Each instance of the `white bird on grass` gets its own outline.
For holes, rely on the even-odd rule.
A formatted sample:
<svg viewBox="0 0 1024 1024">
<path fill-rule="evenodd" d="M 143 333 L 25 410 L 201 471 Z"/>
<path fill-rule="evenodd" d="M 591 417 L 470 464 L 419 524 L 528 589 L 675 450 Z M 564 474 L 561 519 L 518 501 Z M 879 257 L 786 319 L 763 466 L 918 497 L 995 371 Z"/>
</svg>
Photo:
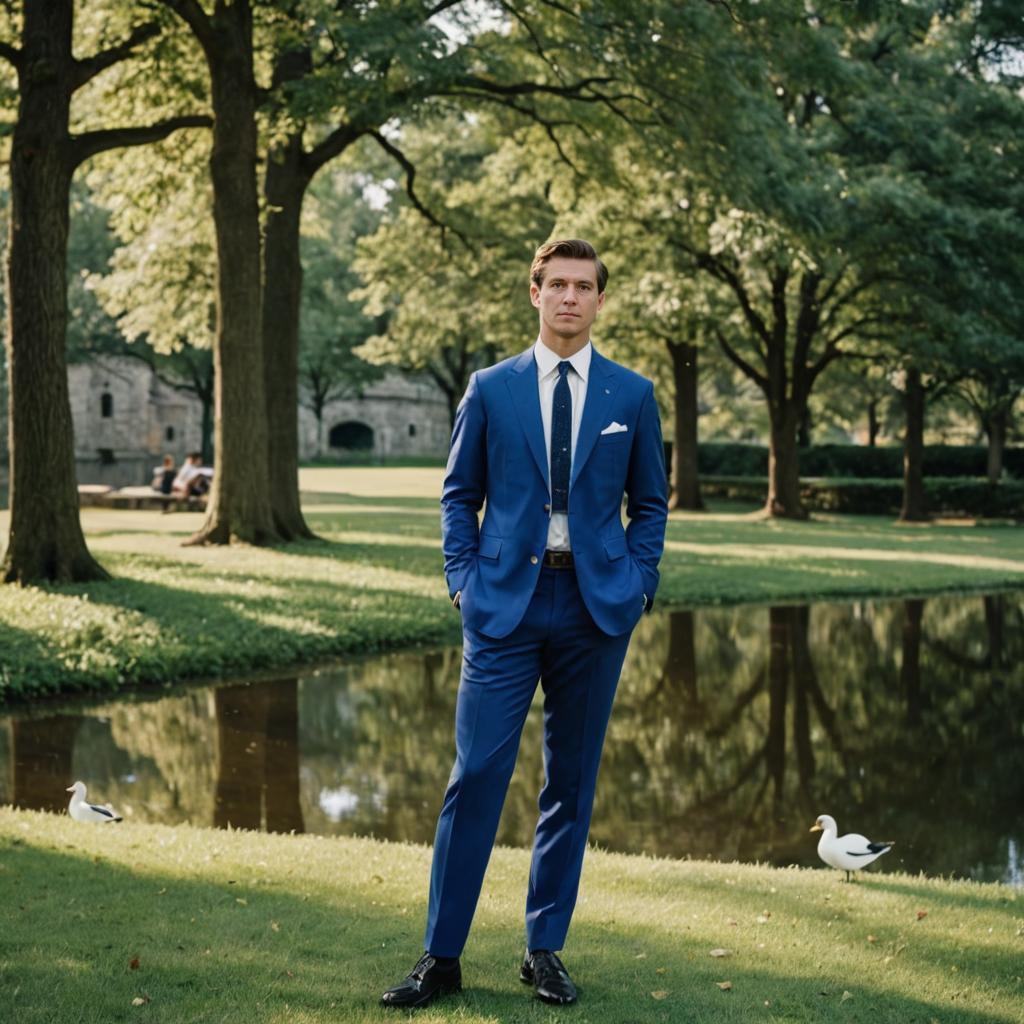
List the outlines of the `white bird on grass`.
<svg viewBox="0 0 1024 1024">
<path fill-rule="evenodd" d="M 862 835 L 853 833 L 839 837 L 835 820 L 830 815 L 820 815 L 809 831 L 821 831 L 822 835 L 818 843 L 817 852 L 822 861 L 828 865 L 846 872 L 846 881 L 850 882 L 850 873 L 866 866 L 891 849 L 893 842 L 872 842 Z"/>
<path fill-rule="evenodd" d="M 124 819 L 111 808 L 89 803 L 86 800 L 86 785 L 79 780 L 66 790 L 73 794 L 69 804 L 69 814 L 75 821 L 91 823 L 103 823 L 120 822 Z"/>
</svg>

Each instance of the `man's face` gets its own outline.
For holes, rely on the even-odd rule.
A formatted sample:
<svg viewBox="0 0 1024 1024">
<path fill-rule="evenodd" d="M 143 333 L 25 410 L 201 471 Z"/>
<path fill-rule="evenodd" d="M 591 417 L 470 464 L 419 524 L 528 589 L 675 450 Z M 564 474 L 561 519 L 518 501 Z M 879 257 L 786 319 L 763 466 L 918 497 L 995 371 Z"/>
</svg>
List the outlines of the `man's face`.
<svg viewBox="0 0 1024 1024">
<path fill-rule="evenodd" d="M 541 287 L 531 282 L 530 292 L 532 304 L 539 309 L 542 333 L 546 329 L 555 335 L 568 339 L 582 335 L 589 336 L 590 327 L 604 303 L 604 293 L 598 294 L 596 265 L 593 260 L 555 257 L 548 262 Z"/>
</svg>

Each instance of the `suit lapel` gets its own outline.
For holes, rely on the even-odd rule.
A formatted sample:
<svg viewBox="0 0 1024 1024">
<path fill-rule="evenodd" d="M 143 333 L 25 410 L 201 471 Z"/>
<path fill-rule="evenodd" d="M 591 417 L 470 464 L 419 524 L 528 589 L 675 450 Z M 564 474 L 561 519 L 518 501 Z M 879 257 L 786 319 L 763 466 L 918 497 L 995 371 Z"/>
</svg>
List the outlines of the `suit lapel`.
<svg viewBox="0 0 1024 1024">
<path fill-rule="evenodd" d="M 506 380 L 516 415 L 527 439 L 528 445 L 550 494 L 550 485 L 547 455 L 545 448 L 543 428 L 540 406 L 536 364 L 532 347 L 520 355 L 513 365 L 512 372 Z"/>
<path fill-rule="evenodd" d="M 619 382 L 613 363 L 603 357 L 594 349 L 591 357 L 590 376 L 571 469 L 570 492 L 594 447 L 615 395 Z"/>
</svg>

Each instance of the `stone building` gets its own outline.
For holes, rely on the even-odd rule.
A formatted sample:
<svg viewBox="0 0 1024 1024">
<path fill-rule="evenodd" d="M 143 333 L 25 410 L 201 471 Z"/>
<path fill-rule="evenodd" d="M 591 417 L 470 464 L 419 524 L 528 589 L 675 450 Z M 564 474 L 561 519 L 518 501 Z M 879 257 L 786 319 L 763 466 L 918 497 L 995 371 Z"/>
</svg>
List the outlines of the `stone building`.
<svg viewBox="0 0 1024 1024">
<path fill-rule="evenodd" d="M 166 453 L 173 455 L 177 466 L 188 452 L 201 448 L 202 404 L 192 395 L 164 385 L 144 363 L 128 358 L 109 357 L 69 367 L 69 382 L 79 483 L 100 483 L 121 486 L 149 483 L 154 468 Z M 322 432 L 313 414 L 303 404 L 298 411 L 300 460 L 310 460 L 318 455 L 343 457 L 358 452 L 380 460 L 414 456 L 443 456 L 449 443 L 450 429 L 445 395 L 428 379 L 394 372 L 366 388 L 362 397 L 336 400 L 325 407 Z"/>
</svg>

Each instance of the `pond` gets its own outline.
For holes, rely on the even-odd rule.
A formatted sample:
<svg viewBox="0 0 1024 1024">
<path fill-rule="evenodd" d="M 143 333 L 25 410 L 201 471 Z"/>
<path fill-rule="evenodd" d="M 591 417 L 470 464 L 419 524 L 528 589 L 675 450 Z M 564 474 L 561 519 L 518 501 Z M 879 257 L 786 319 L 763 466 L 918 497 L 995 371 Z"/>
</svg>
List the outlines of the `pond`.
<svg viewBox="0 0 1024 1024">
<path fill-rule="evenodd" d="M 914 600 L 662 612 L 643 619 L 632 642 L 609 727 L 590 840 L 604 849 L 655 855 L 820 866 L 810 826 L 818 814 L 832 814 L 841 829 L 897 843 L 871 870 L 902 870 L 1024 885 L 1024 592 Z M 70 781 L 81 778 L 96 799 L 112 802 L 128 820 L 356 835 L 430 843 L 453 755 L 453 718 L 461 652 L 455 648 L 355 661 L 293 677 L 189 688 L 167 695 L 138 694 L 112 702 L 26 711 L 0 718 L 0 803 L 63 811 Z M 537 692 L 499 828 L 500 844 L 530 845 L 542 773 L 540 696 Z"/>
</svg>

